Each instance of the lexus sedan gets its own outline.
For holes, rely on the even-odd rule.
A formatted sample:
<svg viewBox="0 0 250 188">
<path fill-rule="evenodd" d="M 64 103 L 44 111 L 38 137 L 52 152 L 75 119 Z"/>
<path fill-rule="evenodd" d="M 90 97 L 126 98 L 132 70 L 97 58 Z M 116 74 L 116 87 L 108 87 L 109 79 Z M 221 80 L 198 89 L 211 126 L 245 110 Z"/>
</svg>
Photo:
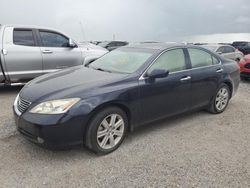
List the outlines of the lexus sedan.
<svg viewBox="0 0 250 188">
<path fill-rule="evenodd" d="M 217 114 L 225 110 L 229 101 L 238 89 L 240 78 L 239 67 L 235 61 L 231 61 L 203 48 L 195 46 L 173 44 L 149 43 L 123 47 L 108 53 L 92 63 L 88 67 L 80 66 L 41 76 L 26 84 L 17 96 L 13 107 L 18 131 L 31 141 L 44 146 L 62 146 L 78 144 L 83 144 L 92 151 L 99 154 L 106 154 L 118 148 L 124 139 L 127 132 L 132 131 L 136 128 L 150 122 L 196 109 L 205 109 L 212 113 Z"/>
</svg>

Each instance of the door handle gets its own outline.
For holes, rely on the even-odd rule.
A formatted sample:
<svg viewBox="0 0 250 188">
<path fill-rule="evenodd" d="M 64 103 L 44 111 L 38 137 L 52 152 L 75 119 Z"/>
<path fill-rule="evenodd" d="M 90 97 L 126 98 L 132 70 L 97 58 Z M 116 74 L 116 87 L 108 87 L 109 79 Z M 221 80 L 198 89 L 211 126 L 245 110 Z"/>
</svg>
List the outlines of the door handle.
<svg viewBox="0 0 250 188">
<path fill-rule="evenodd" d="M 186 76 L 182 78 L 181 77 L 180 81 L 186 81 L 191 79 L 191 76 Z"/>
<path fill-rule="evenodd" d="M 3 55 L 7 55 L 8 51 L 6 49 L 2 49 L 2 53 Z"/>
<path fill-rule="evenodd" d="M 43 50 L 42 53 L 47 54 L 54 53 L 50 50 Z"/>
<path fill-rule="evenodd" d="M 224 69 L 220 68 L 215 71 L 218 73 L 222 73 L 224 71 L 222 70 Z"/>
</svg>

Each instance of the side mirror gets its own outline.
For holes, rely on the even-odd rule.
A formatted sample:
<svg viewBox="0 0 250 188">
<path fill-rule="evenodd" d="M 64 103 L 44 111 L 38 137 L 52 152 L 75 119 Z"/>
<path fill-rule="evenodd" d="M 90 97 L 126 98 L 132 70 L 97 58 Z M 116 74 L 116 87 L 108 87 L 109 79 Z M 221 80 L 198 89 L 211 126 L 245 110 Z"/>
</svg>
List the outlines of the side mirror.
<svg viewBox="0 0 250 188">
<path fill-rule="evenodd" d="M 69 39 L 69 44 L 67 45 L 71 48 L 73 48 L 77 47 L 77 46 L 73 40 L 71 39 Z"/>
<path fill-rule="evenodd" d="M 160 69 L 155 69 L 149 73 L 147 73 L 147 76 L 152 79 L 159 78 L 163 78 L 168 76 L 169 72 L 168 70 Z"/>
<path fill-rule="evenodd" d="M 220 55 L 223 53 L 221 52 L 216 52 Z"/>
</svg>

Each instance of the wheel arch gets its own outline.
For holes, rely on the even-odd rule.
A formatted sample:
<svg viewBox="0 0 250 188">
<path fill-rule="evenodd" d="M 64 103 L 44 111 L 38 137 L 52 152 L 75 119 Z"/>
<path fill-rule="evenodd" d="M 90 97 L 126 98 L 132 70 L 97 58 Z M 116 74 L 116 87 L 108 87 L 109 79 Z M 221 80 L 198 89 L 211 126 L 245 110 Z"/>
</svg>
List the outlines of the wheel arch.
<svg viewBox="0 0 250 188">
<path fill-rule="evenodd" d="M 128 120 L 128 130 L 131 131 L 133 130 L 133 127 L 131 123 L 131 112 L 128 106 L 121 102 L 117 101 L 109 101 L 111 102 L 107 102 L 100 105 L 93 109 L 91 113 L 84 132 L 86 133 L 89 126 L 90 121 L 92 120 L 97 113 L 106 108 L 111 107 L 117 107 L 124 111 L 127 116 Z"/>
<path fill-rule="evenodd" d="M 222 83 L 226 84 L 229 88 L 230 92 L 230 99 L 232 97 L 233 91 L 233 86 L 231 82 L 232 81 L 226 80 Z"/>
</svg>

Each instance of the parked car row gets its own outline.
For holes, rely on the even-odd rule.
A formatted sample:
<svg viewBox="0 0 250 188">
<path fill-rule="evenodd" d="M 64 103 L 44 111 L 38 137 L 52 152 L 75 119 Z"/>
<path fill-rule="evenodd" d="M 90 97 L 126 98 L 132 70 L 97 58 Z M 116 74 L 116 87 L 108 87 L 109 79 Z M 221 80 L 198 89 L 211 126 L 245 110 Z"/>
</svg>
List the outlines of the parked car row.
<svg viewBox="0 0 250 188">
<path fill-rule="evenodd" d="M 107 50 L 111 51 L 120 47 L 128 45 L 128 42 L 124 41 L 103 41 L 105 42 L 101 42 L 97 44 L 102 47 L 107 49 Z"/>
<path fill-rule="evenodd" d="M 27 83 L 16 97 L 13 108 L 17 130 L 29 140 L 43 146 L 61 146 L 83 144 L 92 151 L 99 154 L 106 154 L 118 149 L 128 132 L 150 122 L 196 109 L 205 109 L 214 114 L 221 113 L 225 110 L 230 100 L 238 90 L 241 69 L 242 77 L 249 74 L 248 70 L 250 61 L 250 57 L 245 56 L 233 47 L 225 44 L 218 45 L 205 45 L 199 46 L 174 43 L 163 43 L 150 41 L 130 44 L 122 41 L 110 41 L 100 42 L 98 46 L 88 43 L 78 43 L 66 35 L 52 29 L 29 26 L 4 25 L 0 27 L 0 83 L 14 85 Z"/>
</svg>

